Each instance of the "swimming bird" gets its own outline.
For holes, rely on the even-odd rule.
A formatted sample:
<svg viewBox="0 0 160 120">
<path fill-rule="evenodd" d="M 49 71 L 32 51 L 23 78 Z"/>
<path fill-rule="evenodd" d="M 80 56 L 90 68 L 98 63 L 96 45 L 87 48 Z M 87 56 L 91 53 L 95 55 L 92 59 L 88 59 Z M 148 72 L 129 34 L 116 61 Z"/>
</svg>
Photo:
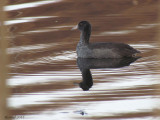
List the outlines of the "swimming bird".
<svg viewBox="0 0 160 120">
<path fill-rule="evenodd" d="M 76 52 L 77 52 L 77 56 L 81 58 L 116 58 L 131 57 L 135 57 L 137 53 L 139 53 L 141 52 L 137 50 L 127 44 L 123 43 L 111 42 L 100 42 L 90 43 L 89 41 L 91 34 L 91 24 L 87 21 L 83 21 L 79 22 L 78 26 L 77 26 L 81 33 L 80 36 L 80 40 L 77 45 Z"/>
</svg>

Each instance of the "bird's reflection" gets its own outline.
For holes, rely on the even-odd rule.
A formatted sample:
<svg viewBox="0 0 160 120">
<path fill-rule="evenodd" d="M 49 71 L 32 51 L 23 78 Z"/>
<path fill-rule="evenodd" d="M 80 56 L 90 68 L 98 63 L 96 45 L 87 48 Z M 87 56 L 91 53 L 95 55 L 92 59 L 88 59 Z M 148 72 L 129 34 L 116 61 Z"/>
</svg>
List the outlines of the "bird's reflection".
<svg viewBox="0 0 160 120">
<path fill-rule="evenodd" d="M 83 78 L 82 82 L 79 83 L 79 86 L 85 91 L 87 91 L 92 87 L 93 83 L 92 75 L 90 71 L 90 69 L 106 68 L 118 68 L 126 66 L 128 66 L 132 63 L 136 61 L 136 60 L 140 58 L 141 57 L 135 57 L 137 58 L 133 57 L 135 58 L 124 58 L 108 59 L 89 59 L 81 58 L 77 58 L 77 64 L 82 74 L 82 80 Z"/>
</svg>

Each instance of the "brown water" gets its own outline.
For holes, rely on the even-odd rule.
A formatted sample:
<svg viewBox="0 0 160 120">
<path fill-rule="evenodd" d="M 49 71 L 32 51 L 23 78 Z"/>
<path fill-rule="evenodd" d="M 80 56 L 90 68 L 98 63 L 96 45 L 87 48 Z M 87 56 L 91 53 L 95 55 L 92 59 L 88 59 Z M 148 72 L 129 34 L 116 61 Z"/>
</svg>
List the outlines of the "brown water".
<svg viewBox="0 0 160 120">
<path fill-rule="evenodd" d="M 9 5 L 4 8 L 8 14 L 9 20 L 5 23 L 8 27 L 10 34 L 10 38 L 8 52 L 11 58 L 10 69 L 10 78 L 7 80 L 11 90 L 11 94 L 8 100 L 8 105 L 11 115 L 5 117 L 8 119 L 17 119 L 40 120 L 112 120 L 158 120 L 159 118 L 154 115 L 154 111 L 158 109 L 159 101 L 156 87 L 159 85 L 159 73 L 158 68 L 160 61 L 157 57 L 157 52 L 159 48 L 157 42 L 157 29 L 160 24 L 158 20 L 158 0 L 71 0 L 50 0 L 38 1 L 34 0 L 30 1 L 24 0 L 22 1 L 10 1 Z M 142 58 L 135 60 L 116 60 L 92 61 L 77 59 L 75 50 L 80 34 L 78 30 L 71 30 L 80 20 L 88 20 L 92 25 L 92 31 L 91 42 L 107 42 L 107 41 L 122 42 L 129 44 L 142 52 Z M 78 61 L 79 68 L 77 65 Z"/>
</svg>

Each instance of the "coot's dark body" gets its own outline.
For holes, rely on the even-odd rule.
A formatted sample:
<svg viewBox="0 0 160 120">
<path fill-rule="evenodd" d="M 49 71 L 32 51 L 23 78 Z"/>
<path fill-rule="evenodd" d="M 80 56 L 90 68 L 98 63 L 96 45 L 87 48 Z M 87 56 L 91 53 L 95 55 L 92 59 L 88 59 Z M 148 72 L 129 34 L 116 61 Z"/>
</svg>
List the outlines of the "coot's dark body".
<svg viewBox="0 0 160 120">
<path fill-rule="evenodd" d="M 81 31 L 80 40 L 78 44 L 76 49 L 77 55 L 78 57 L 85 58 L 117 58 L 130 57 L 134 57 L 137 53 L 141 53 L 139 51 L 128 45 L 123 43 L 115 43 L 111 42 L 99 43 L 89 43 L 89 39 L 91 34 L 91 26 L 89 22 L 85 21 L 81 21 L 78 25 L 78 29 Z"/>
</svg>

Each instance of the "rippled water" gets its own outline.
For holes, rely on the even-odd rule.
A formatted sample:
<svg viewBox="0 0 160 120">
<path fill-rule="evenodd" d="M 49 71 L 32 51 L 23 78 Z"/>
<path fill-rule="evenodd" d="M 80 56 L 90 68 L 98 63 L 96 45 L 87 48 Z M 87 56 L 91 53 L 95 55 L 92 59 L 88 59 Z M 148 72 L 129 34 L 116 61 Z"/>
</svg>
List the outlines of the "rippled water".
<svg viewBox="0 0 160 120">
<path fill-rule="evenodd" d="M 24 0 L 22 1 L 10 1 L 9 5 L 5 6 L 4 9 L 7 13 L 9 18 L 5 23 L 7 26 L 10 33 L 10 46 L 7 51 L 11 59 L 9 66 L 11 70 L 9 74 L 8 84 L 11 90 L 11 94 L 8 101 L 9 110 L 13 119 L 18 119 L 12 116 L 20 114 L 21 119 L 38 120 L 78 120 L 76 119 L 84 120 L 88 119 L 93 120 L 158 120 L 159 118 L 155 116 L 155 110 L 158 110 L 159 98 L 157 91 L 159 84 L 159 72 L 158 68 L 160 61 L 157 56 L 157 52 L 159 49 L 157 35 L 157 30 L 160 24 L 158 20 L 158 0 L 103 0 L 99 1 L 93 0 L 83 0 L 79 1 L 75 0 L 52 0 L 38 1 L 34 0 L 30 1 Z M 80 34 L 78 30 L 71 30 L 80 20 L 86 20 L 91 22 L 92 26 L 91 42 L 105 42 L 110 41 L 127 43 L 142 52 L 142 57 L 138 59 L 118 59 L 96 60 L 89 60 L 77 59 L 75 50 Z"/>
</svg>

